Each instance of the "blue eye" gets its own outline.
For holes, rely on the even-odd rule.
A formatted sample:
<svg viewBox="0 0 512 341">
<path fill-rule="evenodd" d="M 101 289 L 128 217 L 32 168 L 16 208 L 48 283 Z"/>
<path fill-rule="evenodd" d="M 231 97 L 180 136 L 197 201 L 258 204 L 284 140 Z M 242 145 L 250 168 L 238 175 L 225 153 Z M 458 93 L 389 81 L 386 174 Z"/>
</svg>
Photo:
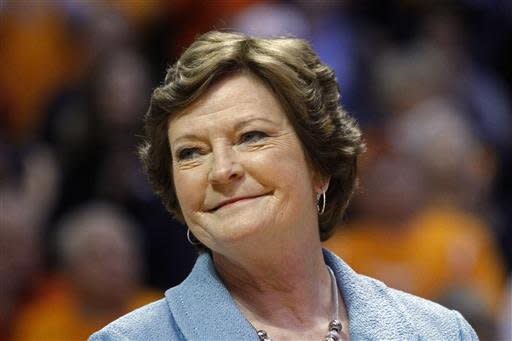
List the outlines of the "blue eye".
<svg viewBox="0 0 512 341">
<path fill-rule="evenodd" d="M 177 152 L 177 156 L 178 160 L 190 160 L 197 157 L 201 155 L 199 148 L 183 148 Z"/>
<path fill-rule="evenodd" d="M 269 136 L 265 133 L 260 131 L 251 131 L 241 135 L 240 142 L 241 143 L 247 143 L 256 142 L 265 138 Z"/>
</svg>

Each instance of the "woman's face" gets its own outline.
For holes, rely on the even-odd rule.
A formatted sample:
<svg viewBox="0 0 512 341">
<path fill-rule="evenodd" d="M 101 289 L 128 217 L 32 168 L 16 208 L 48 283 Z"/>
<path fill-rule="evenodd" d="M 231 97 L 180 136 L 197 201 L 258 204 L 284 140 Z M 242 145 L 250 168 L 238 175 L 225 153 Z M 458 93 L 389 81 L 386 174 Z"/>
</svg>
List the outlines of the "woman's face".
<svg viewBox="0 0 512 341">
<path fill-rule="evenodd" d="M 173 161 L 173 173 L 176 192 L 186 223 L 197 238 L 210 249 L 220 252 L 236 243 L 245 241 L 264 242 L 276 242 L 318 233 L 316 206 L 316 193 L 321 190 L 321 185 L 316 183 L 314 173 L 308 165 L 299 140 L 275 95 L 257 78 L 249 74 L 242 73 L 228 77 L 215 84 L 210 90 L 183 112 L 170 120 L 168 132 Z"/>
</svg>

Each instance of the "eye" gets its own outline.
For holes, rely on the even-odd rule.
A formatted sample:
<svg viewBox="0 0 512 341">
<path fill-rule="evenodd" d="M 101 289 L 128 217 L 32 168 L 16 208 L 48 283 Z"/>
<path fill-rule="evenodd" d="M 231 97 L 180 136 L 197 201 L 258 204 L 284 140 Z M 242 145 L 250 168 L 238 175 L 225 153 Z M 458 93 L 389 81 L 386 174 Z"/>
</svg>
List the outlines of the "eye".
<svg viewBox="0 0 512 341">
<path fill-rule="evenodd" d="M 199 148 L 185 148 L 178 150 L 178 152 L 176 153 L 178 161 L 186 160 L 190 160 L 200 156 L 201 154 L 201 152 Z"/>
<path fill-rule="evenodd" d="M 246 143 L 257 142 L 269 136 L 265 133 L 261 131 L 251 131 L 241 135 L 240 139 L 240 143 Z"/>
</svg>

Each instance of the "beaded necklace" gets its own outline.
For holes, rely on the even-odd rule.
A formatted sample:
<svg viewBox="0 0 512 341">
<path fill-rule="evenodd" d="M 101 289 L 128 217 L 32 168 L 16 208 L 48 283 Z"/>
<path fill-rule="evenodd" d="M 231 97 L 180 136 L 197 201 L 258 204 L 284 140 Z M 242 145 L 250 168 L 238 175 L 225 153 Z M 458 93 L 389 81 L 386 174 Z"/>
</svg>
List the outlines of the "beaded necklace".
<svg viewBox="0 0 512 341">
<path fill-rule="evenodd" d="M 342 325 L 339 319 L 339 292 L 334 274 L 330 267 L 327 267 L 328 269 L 331 281 L 331 297 L 334 304 L 334 309 L 331 321 L 329 322 L 328 329 L 328 333 L 324 336 L 324 341 L 338 341 L 341 337 L 340 333 L 342 329 Z M 258 330 L 257 333 L 260 341 L 272 341 L 272 338 L 268 336 L 267 332 L 264 330 Z"/>
</svg>

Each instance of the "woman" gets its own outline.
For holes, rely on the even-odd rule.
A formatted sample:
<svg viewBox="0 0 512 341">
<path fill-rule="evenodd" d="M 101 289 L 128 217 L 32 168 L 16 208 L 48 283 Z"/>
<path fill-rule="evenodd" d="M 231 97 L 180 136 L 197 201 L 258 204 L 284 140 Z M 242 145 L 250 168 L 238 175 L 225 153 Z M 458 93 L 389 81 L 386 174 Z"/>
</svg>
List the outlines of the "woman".
<svg viewBox="0 0 512 341">
<path fill-rule="evenodd" d="M 146 118 L 147 143 L 140 150 L 150 181 L 169 211 L 187 224 L 189 240 L 199 248 L 200 254 L 192 272 L 184 282 L 166 292 L 166 297 L 119 319 L 92 336 L 91 340 L 286 340 L 437 339 L 477 339 L 476 334 L 460 314 L 419 298 L 386 287 L 383 283 L 357 274 L 331 252 L 322 249 L 320 242 L 327 239 L 346 208 L 355 186 L 357 156 L 364 150 L 360 132 L 355 122 L 339 106 L 339 90 L 332 70 L 322 63 L 306 42 L 298 39 L 258 39 L 232 33 L 210 32 L 197 39 L 168 72 L 163 85 L 154 91 Z"/>
</svg>

